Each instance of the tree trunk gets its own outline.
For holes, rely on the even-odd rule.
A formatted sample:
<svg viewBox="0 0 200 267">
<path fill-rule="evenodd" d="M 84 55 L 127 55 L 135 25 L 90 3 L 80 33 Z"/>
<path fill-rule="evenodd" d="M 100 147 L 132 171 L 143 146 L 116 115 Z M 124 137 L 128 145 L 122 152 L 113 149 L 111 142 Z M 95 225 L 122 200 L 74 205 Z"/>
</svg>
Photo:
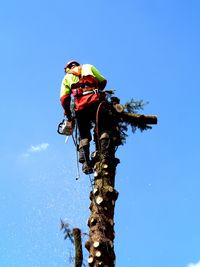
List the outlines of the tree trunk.
<svg viewBox="0 0 200 267">
<path fill-rule="evenodd" d="M 151 115 L 136 114 L 134 113 L 122 112 L 121 114 L 121 118 L 122 117 L 124 121 L 137 123 L 142 124 L 157 124 L 157 116 Z"/>
<path fill-rule="evenodd" d="M 94 173 L 94 186 L 93 191 L 90 192 L 90 198 L 91 202 L 90 206 L 91 214 L 88 220 L 88 225 L 90 229 L 89 234 L 89 239 L 84 246 L 89 250 L 88 265 L 95 267 L 99 266 L 108 267 L 115 267 L 114 239 L 115 235 L 114 230 L 114 214 L 115 202 L 118 196 L 118 192 L 114 189 L 115 181 L 115 177 L 116 167 L 120 160 L 114 158 L 109 161 L 111 162 L 104 163 L 99 159 L 95 160 Z"/>
<path fill-rule="evenodd" d="M 105 267 L 114 267 L 115 265 L 114 239 L 115 235 L 114 228 L 114 214 L 115 202 L 118 197 L 118 193 L 115 189 L 115 181 L 116 167 L 120 160 L 115 157 L 112 152 L 116 149 L 112 148 L 109 148 L 110 152 L 107 160 L 105 161 L 102 154 L 92 157 L 95 163 L 94 168 L 94 186 L 93 191 L 90 192 L 90 198 L 91 202 L 90 207 L 91 212 L 90 216 L 88 220 L 89 232 L 89 238 L 85 245 L 85 246 L 89 252 L 88 263 L 88 267 L 96 267 L 100 266 Z M 136 126 L 144 126 L 147 124 L 157 124 L 157 116 L 152 116 L 123 112 L 123 109 L 118 108 L 118 112 L 123 122 L 127 122 Z M 99 144 L 96 144 L 97 149 Z"/>
<path fill-rule="evenodd" d="M 82 247 L 81 232 L 79 228 L 74 228 L 73 231 L 74 242 L 75 248 L 75 267 L 80 267 L 82 266 L 83 258 Z"/>
</svg>

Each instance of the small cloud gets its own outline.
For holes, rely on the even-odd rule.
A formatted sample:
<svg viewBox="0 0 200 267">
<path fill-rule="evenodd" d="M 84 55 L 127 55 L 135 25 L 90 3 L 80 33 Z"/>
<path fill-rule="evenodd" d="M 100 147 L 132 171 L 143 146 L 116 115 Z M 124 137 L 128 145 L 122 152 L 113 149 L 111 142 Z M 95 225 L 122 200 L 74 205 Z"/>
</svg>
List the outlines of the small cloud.
<svg viewBox="0 0 200 267">
<path fill-rule="evenodd" d="M 31 154 L 36 153 L 42 152 L 46 150 L 48 150 L 46 149 L 50 146 L 49 145 L 48 143 L 40 143 L 42 144 L 35 145 L 31 145 L 30 147 L 25 153 L 21 154 L 22 159 L 23 158 L 27 158 L 30 157 Z"/>
<path fill-rule="evenodd" d="M 189 267 L 200 267 L 200 261 L 196 262 L 198 263 L 190 263 L 186 266 Z"/>
<path fill-rule="evenodd" d="M 49 144 L 47 143 L 43 143 L 41 144 L 33 146 L 32 144 L 29 150 L 29 152 L 33 153 L 45 151 L 49 146 Z"/>
</svg>

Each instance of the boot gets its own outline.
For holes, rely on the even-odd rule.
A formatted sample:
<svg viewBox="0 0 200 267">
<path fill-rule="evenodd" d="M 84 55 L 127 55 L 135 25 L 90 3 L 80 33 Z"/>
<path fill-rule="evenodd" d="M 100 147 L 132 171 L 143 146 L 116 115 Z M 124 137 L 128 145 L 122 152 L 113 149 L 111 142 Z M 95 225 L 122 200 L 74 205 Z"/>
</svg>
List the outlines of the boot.
<svg viewBox="0 0 200 267">
<path fill-rule="evenodd" d="M 82 163 L 82 169 L 83 173 L 88 174 L 94 173 L 93 172 L 92 164 L 91 162 L 89 154 L 90 153 L 89 150 L 89 144 L 82 146 L 79 150 L 79 162 Z"/>
<path fill-rule="evenodd" d="M 114 159 L 115 155 L 115 149 L 110 138 L 104 138 L 100 140 L 101 156 L 102 162 L 109 162 Z"/>
<path fill-rule="evenodd" d="M 81 147 L 79 150 L 79 161 L 80 163 L 84 163 L 85 161 L 89 160 L 89 145 L 88 145 Z"/>
<path fill-rule="evenodd" d="M 80 140 L 79 149 L 79 162 L 82 163 L 86 161 L 87 160 L 89 160 L 89 139 L 85 138 Z"/>
<path fill-rule="evenodd" d="M 91 161 L 85 161 L 84 163 L 83 161 L 82 168 L 83 174 L 84 172 L 87 176 L 87 174 L 92 174 L 93 172 L 93 170 L 92 166 Z"/>
</svg>

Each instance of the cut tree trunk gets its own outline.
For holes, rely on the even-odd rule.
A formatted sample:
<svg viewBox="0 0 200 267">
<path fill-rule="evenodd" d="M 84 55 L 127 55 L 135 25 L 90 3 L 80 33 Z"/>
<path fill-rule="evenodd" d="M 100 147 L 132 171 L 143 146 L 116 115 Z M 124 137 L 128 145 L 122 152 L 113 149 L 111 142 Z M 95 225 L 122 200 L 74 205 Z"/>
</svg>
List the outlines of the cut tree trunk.
<svg viewBox="0 0 200 267">
<path fill-rule="evenodd" d="M 91 212 L 90 216 L 88 220 L 89 232 L 89 238 L 85 245 L 85 246 L 89 252 L 88 263 L 88 267 L 96 267 L 100 266 L 107 267 L 114 267 L 115 265 L 114 239 L 115 235 L 114 228 L 114 214 L 115 202 L 118 197 L 118 193 L 115 189 L 115 181 L 116 167 L 119 161 L 114 155 L 108 160 L 105 162 L 102 158 L 102 154 L 94 158 L 95 165 L 94 166 L 94 186 L 93 191 L 90 192 L 90 198 L 91 202 L 90 207 Z M 148 124 L 157 124 L 157 117 L 153 116 L 129 113 L 125 112 L 121 109 L 118 108 L 118 112 L 122 120 L 129 123 L 142 128 L 143 127 Z"/>
<path fill-rule="evenodd" d="M 81 230 L 79 228 L 75 228 L 73 229 L 73 233 L 75 248 L 75 267 L 80 267 L 82 266 L 83 258 L 82 245 L 81 234 Z"/>
<path fill-rule="evenodd" d="M 89 234 L 89 239 L 85 245 L 89 252 L 88 262 L 88 266 L 92 266 L 115 267 L 114 239 L 115 235 L 114 230 L 114 215 L 115 201 L 117 200 L 118 194 L 114 187 L 115 185 L 115 177 L 116 167 L 120 160 L 114 158 L 109 162 L 104 163 L 100 160 L 97 160 L 94 167 L 95 171 L 94 176 L 94 187 L 90 194 L 90 198 L 91 202 L 90 206 L 91 214 L 88 220 L 88 225 L 90 229 Z"/>
</svg>

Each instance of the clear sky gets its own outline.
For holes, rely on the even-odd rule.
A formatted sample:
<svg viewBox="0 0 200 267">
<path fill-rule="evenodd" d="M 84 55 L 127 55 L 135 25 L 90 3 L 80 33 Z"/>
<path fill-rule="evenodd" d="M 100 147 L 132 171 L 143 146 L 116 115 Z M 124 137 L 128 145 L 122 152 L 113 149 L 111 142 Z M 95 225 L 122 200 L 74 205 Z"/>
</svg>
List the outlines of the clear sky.
<svg viewBox="0 0 200 267">
<path fill-rule="evenodd" d="M 126 144 L 118 149 L 117 156 L 122 160 L 117 169 L 116 188 L 119 192 L 119 197 L 116 203 L 115 222 L 115 237 L 116 267 L 200 267 L 199 229 L 200 221 L 199 203 L 200 181 L 199 166 L 200 162 L 199 147 L 200 129 L 199 125 L 200 53 L 200 19 L 199 15 L 200 5 L 199 0 L 151 0 L 100 0 L 71 1 L 7 0 L 0 4 L 0 71 L 1 75 L 0 92 L 1 99 L 0 112 L 1 125 L 0 152 L 0 214 L 0 267 L 57 267 L 74 266 L 68 262 L 72 250 L 59 228 L 61 217 L 73 227 L 80 227 L 83 232 L 88 232 L 87 221 L 89 214 L 89 193 L 91 189 L 88 176 L 82 175 L 80 180 L 76 181 L 76 155 L 72 140 L 65 144 L 65 138 L 56 134 L 57 124 L 64 118 L 59 99 L 60 84 L 64 74 L 63 67 L 68 60 L 75 59 L 81 62 L 94 64 L 108 80 L 107 89 L 116 89 L 116 94 L 123 103 L 131 99 L 150 101 L 142 113 L 157 115 L 159 123 L 149 132 L 130 134 Z"/>
</svg>

